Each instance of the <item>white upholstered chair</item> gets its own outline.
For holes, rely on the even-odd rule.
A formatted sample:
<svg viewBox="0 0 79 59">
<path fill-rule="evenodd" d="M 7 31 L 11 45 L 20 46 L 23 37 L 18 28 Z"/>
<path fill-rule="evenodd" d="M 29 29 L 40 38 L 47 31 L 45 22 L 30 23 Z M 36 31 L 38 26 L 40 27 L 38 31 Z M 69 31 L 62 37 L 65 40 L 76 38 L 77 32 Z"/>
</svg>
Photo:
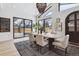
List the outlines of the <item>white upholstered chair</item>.
<svg viewBox="0 0 79 59">
<path fill-rule="evenodd" d="M 31 33 L 29 33 L 29 39 L 31 46 L 32 46 L 35 41 L 34 35 Z"/>
<path fill-rule="evenodd" d="M 43 47 L 47 45 L 48 43 L 48 42 L 47 38 L 45 38 L 41 35 L 36 35 L 36 39 L 35 37 L 36 43 L 39 47 L 39 49 L 38 47 L 39 51 L 41 51 L 41 47 Z"/>
<path fill-rule="evenodd" d="M 69 39 L 69 35 L 65 35 L 67 36 L 64 36 L 61 38 L 54 39 L 56 40 L 53 42 L 53 46 L 54 45 L 61 48 L 65 49 L 65 56 L 67 54 L 67 50 Z"/>
</svg>

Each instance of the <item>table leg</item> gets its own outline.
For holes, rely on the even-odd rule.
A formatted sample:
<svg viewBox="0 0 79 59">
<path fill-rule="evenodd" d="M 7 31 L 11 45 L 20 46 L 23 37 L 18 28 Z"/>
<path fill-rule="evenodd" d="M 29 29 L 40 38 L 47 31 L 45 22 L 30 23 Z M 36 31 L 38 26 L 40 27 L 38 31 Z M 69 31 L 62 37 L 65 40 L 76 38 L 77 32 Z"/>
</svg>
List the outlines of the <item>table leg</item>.
<svg viewBox="0 0 79 59">
<path fill-rule="evenodd" d="M 49 46 L 49 50 L 51 50 L 55 47 L 52 45 L 52 42 L 54 42 L 54 38 L 49 38 L 48 41 Z"/>
</svg>

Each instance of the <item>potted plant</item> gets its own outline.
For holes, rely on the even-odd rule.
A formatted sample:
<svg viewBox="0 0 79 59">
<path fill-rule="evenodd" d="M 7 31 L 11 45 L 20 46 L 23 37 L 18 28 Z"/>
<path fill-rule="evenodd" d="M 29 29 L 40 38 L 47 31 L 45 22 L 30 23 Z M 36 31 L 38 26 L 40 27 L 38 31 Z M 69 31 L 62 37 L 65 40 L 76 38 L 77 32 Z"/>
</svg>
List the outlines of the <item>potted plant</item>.
<svg viewBox="0 0 79 59">
<path fill-rule="evenodd" d="M 38 32 L 40 28 L 40 23 L 39 25 L 38 21 L 34 23 L 33 22 L 32 28 L 36 31 L 34 32 Z"/>
</svg>

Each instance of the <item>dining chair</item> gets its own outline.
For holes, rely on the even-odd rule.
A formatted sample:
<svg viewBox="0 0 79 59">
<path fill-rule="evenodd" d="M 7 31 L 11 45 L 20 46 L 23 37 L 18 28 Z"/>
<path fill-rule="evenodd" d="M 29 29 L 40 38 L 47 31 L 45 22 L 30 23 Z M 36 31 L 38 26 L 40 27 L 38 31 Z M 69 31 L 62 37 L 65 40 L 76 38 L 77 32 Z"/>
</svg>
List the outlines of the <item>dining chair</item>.
<svg viewBox="0 0 79 59">
<path fill-rule="evenodd" d="M 36 35 L 35 41 L 36 39 L 36 45 L 37 43 L 39 52 L 41 52 L 41 48 L 47 45 L 48 43 L 48 42 L 47 38 L 46 38 L 41 35 Z"/>
<path fill-rule="evenodd" d="M 29 38 L 30 44 L 32 47 L 35 41 L 34 35 L 31 33 L 29 33 Z"/>
<path fill-rule="evenodd" d="M 60 38 L 55 39 L 55 42 L 54 40 L 53 45 L 64 49 L 65 51 L 65 56 L 67 53 L 67 51 L 69 39 L 69 35 L 65 35 L 67 36 L 64 36 Z"/>
</svg>

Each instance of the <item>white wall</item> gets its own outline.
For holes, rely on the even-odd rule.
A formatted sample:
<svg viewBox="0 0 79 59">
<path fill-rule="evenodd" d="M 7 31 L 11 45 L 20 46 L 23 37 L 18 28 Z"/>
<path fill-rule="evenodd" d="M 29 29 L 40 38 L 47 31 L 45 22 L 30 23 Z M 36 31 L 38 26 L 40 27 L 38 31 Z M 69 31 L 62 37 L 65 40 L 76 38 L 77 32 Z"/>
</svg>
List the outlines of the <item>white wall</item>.
<svg viewBox="0 0 79 59">
<path fill-rule="evenodd" d="M 55 23 L 54 23 L 57 18 L 60 18 L 60 21 L 62 23 L 62 34 L 65 35 L 65 20 L 67 16 L 71 13 L 75 11 L 79 11 L 79 6 L 77 6 L 60 12 L 58 11 L 58 4 L 57 3 L 54 3 L 52 4 L 52 9 L 49 10 L 52 11 L 52 15 L 50 17 L 52 17 L 52 19 L 51 19 L 53 21 L 53 25 L 54 25 Z M 55 29 L 54 26 L 53 26 L 53 30 Z M 49 11 L 47 13 L 44 14 L 47 14 Z M 42 18 L 43 19 L 43 17 Z M 43 16 L 44 16 L 44 15 Z M 44 18 L 45 18 L 45 17 Z"/>
<path fill-rule="evenodd" d="M 35 15 L 39 14 L 38 13 L 38 9 L 37 11 L 35 4 L 31 3 L 20 3 L 16 4 L 12 3 L 0 3 L 0 17 L 5 17 L 10 18 L 11 21 L 10 26 L 10 32 L 0 32 L 0 41 L 5 41 L 6 40 L 13 39 L 13 16 L 24 18 L 34 20 L 35 19 Z"/>
<path fill-rule="evenodd" d="M 77 6 L 63 11 L 61 12 L 60 13 L 60 18 L 62 22 L 63 26 L 63 33 L 65 36 L 65 20 L 68 15 L 73 12 L 78 11 L 79 11 L 79 6 Z"/>
<path fill-rule="evenodd" d="M 23 4 L 25 3 L 21 4 L 22 3 L 16 4 L 10 4 L 12 3 L 8 4 L 7 3 L 5 4 L 0 4 L 0 17 L 6 17 L 11 19 L 11 21 L 10 25 L 11 23 L 10 28 L 11 31 L 10 32 L 6 32 L 0 33 L 0 41 L 8 40 L 9 39 L 13 39 L 13 18 L 11 17 L 15 16 L 18 17 L 16 16 L 23 18 L 34 20 L 35 20 L 35 16 L 38 14 L 38 10 L 36 8 L 35 4 L 31 3 L 29 3 Z M 63 31 L 62 31 L 64 35 L 65 33 L 65 19 L 67 16 L 69 14 L 74 11 L 78 11 L 79 10 L 79 6 L 72 8 L 69 9 L 61 12 L 58 12 L 58 4 L 57 3 L 53 3 L 52 6 L 52 10 L 51 8 L 52 13 L 51 17 L 52 17 L 51 21 L 52 19 L 54 25 L 55 20 L 58 18 L 60 18 L 61 21 L 63 26 Z M 47 13 L 46 12 L 46 14 L 47 14 Z M 53 28 L 54 28 L 54 27 L 53 26 Z"/>
<path fill-rule="evenodd" d="M 51 18 L 53 19 L 51 19 L 53 23 L 52 22 L 53 28 L 53 32 L 55 30 L 54 27 L 54 23 L 56 19 L 60 17 L 59 14 L 58 9 L 58 5 L 59 4 L 55 3 L 50 4 L 52 5 L 52 8 L 51 8 L 42 15 L 39 19 Z M 52 12 L 52 14 L 48 16 L 45 16 L 50 12 Z"/>
</svg>

